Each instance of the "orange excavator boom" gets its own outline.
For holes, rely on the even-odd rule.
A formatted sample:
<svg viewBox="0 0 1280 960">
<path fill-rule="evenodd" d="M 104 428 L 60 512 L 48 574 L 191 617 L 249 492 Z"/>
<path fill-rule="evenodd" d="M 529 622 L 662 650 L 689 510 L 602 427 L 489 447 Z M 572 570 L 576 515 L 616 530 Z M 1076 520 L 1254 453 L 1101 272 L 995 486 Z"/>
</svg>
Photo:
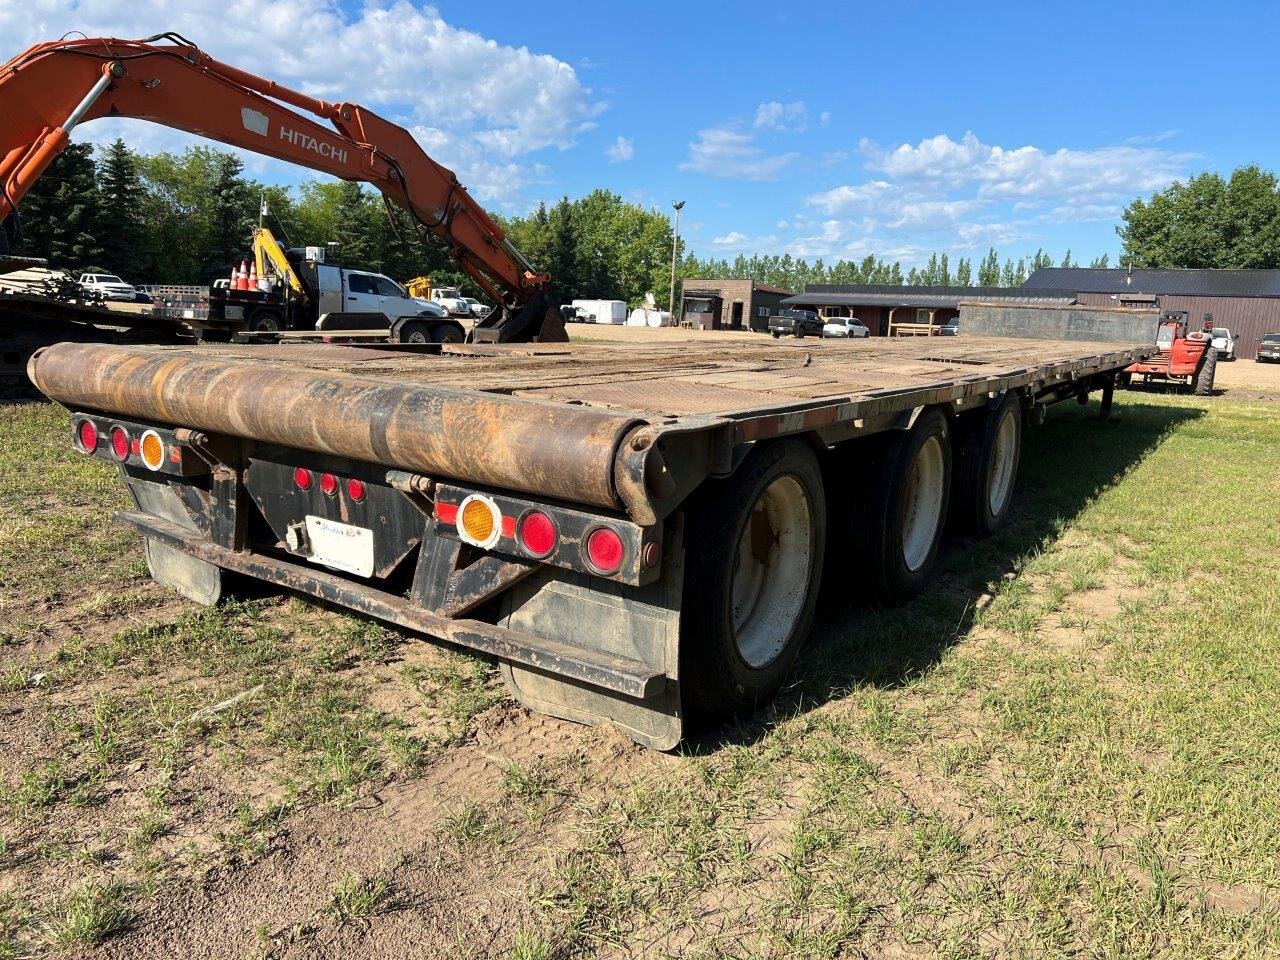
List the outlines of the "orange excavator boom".
<svg viewBox="0 0 1280 960">
<path fill-rule="evenodd" d="M 348 180 L 369 183 L 445 245 L 463 270 L 502 307 L 487 326 L 492 340 L 549 339 L 541 321 L 558 314 L 550 300 L 548 275 L 535 271 L 452 172 L 426 154 L 408 131 L 356 103 L 330 103 L 216 60 L 179 35 L 170 33 L 135 41 L 107 38 L 60 40 L 34 46 L 0 67 L 0 222 L 13 234 L 20 200 L 68 143 L 70 132 L 79 124 L 108 115 L 144 119 Z"/>
</svg>

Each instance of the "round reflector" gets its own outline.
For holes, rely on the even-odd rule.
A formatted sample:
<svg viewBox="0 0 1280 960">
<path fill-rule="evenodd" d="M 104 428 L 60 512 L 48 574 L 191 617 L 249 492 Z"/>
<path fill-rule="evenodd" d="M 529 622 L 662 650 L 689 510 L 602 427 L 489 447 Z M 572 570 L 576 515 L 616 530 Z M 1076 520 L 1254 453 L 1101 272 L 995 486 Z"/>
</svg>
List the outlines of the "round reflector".
<svg viewBox="0 0 1280 960">
<path fill-rule="evenodd" d="M 301 467 L 296 467 L 293 474 L 295 485 L 301 490 L 306 491 L 311 488 L 313 481 L 313 475 L 309 469 Z"/>
<path fill-rule="evenodd" d="M 116 459 L 122 462 L 128 459 L 130 451 L 130 440 L 127 431 L 122 427 L 117 425 L 112 427 L 110 434 L 111 447 L 112 452 Z"/>
<path fill-rule="evenodd" d="M 321 491 L 328 496 L 334 495 L 337 491 L 338 487 L 338 482 L 335 476 L 329 473 L 322 473 L 319 483 Z"/>
<path fill-rule="evenodd" d="M 81 449 L 85 452 L 91 453 L 96 449 L 98 441 L 98 432 L 96 426 L 92 421 L 86 420 L 81 420 L 77 427 L 77 439 Z"/>
<path fill-rule="evenodd" d="M 609 574 L 617 571 L 622 566 L 625 550 L 623 541 L 617 532 L 608 527 L 598 527 L 588 535 L 586 543 L 587 558 L 591 566 L 602 573 Z"/>
<path fill-rule="evenodd" d="M 555 523 L 550 516 L 540 511 L 531 510 L 521 519 L 518 530 L 518 539 L 524 550 L 534 558 L 544 558 L 553 552 L 558 540 L 558 531 Z"/>
<path fill-rule="evenodd" d="M 465 498 L 459 508 L 456 524 L 459 535 L 465 542 L 487 550 L 495 545 L 501 536 L 501 514 L 496 504 L 489 498 L 473 494 Z"/>
<path fill-rule="evenodd" d="M 347 493 L 350 499 L 355 502 L 361 502 L 365 499 L 366 493 L 366 488 L 364 483 L 357 479 L 350 479 L 347 483 Z"/>
<path fill-rule="evenodd" d="M 152 471 L 158 471 L 164 463 L 165 450 L 164 443 L 154 430 L 146 430 L 142 436 L 140 442 L 140 456 L 145 466 Z"/>
</svg>

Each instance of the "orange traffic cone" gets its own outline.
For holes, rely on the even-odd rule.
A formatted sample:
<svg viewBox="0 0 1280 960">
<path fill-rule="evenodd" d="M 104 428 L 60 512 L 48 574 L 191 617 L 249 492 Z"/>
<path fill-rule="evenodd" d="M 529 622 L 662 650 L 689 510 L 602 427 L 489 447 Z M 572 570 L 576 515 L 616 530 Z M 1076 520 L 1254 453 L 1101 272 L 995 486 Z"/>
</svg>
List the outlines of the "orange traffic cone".
<svg viewBox="0 0 1280 960">
<path fill-rule="evenodd" d="M 245 290 L 249 289 L 248 275 L 249 277 L 247 261 L 242 261 L 240 269 L 241 285 L 240 289 Z"/>
<path fill-rule="evenodd" d="M 258 282 L 258 277 L 256 273 L 256 262 L 252 262 L 249 266 L 247 289 L 255 291 L 259 289 Z"/>
<path fill-rule="evenodd" d="M 230 273 L 229 284 L 228 290 L 233 290 L 238 289 L 238 282 L 239 276 L 237 268 L 233 267 Z"/>
</svg>

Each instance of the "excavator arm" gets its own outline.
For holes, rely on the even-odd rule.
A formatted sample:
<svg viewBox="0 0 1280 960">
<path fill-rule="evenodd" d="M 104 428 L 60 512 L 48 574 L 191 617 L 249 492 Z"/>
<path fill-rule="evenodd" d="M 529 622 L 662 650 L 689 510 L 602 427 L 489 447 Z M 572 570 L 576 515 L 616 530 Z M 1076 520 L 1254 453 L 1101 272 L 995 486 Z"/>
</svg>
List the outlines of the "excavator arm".
<svg viewBox="0 0 1280 960">
<path fill-rule="evenodd" d="M 450 171 L 426 154 L 407 130 L 354 103 L 329 103 L 218 61 L 176 34 L 164 34 L 138 41 L 101 38 L 56 41 L 35 46 L 0 67 L 0 222 L 12 236 L 21 199 L 67 144 L 74 127 L 100 117 L 117 116 L 144 119 L 344 179 L 369 183 L 407 212 L 420 227 L 446 245 L 458 265 L 500 306 L 475 330 L 475 338 L 501 342 L 566 339 L 557 304 L 551 298 L 549 276 L 534 269 Z"/>
</svg>

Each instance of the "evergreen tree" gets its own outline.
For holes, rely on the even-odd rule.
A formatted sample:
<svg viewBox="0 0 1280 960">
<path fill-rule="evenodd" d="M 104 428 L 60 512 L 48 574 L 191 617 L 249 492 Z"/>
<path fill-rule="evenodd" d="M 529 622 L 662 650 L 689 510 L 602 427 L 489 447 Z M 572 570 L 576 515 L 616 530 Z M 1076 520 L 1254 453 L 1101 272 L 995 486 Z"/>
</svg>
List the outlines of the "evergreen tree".
<svg viewBox="0 0 1280 960">
<path fill-rule="evenodd" d="M 236 155 L 220 152 L 215 154 L 208 233 L 202 256 L 197 266 L 199 281 L 206 284 L 227 275 L 230 269 L 249 256 L 251 248 L 251 234 L 256 221 L 258 206 L 256 194 L 242 176 L 243 164 Z"/>
<path fill-rule="evenodd" d="M 1090 267 L 1096 269 L 1105 269 L 1110 267 L 1109 253 L 1105 253 L 1099 257 L 1097 257 L 1090 263 Z"/>
<path fill-rule="evenodd" d="M 967 287 L 972 285 L 972 268 L 969 258 L 961 258 L 958 262 L 955 282 L 957 286 Z"/>
<path fill-rule="evenodd" d="M 55 160 L 27 194 L 20 206 L 23 239 L 20 250 L 24 255 L 47 258 L 51 266 L 76 270 L 99 266 L 104 250 L 98 231 L 101 225 L 101 211 L 91 144 L 71 143 Z"/>
<path fill-rule="evenodd" d="M 149 241 L 143 220 L 145 193 L 135 156 L 118 137 L 107 149 L 98 166 L 98 189 L 101 217 L 100 235 L 105 242 L 100 261 L 105 268 L 131 282 L 147 282 L 154 277 Z"/>
</svg>

